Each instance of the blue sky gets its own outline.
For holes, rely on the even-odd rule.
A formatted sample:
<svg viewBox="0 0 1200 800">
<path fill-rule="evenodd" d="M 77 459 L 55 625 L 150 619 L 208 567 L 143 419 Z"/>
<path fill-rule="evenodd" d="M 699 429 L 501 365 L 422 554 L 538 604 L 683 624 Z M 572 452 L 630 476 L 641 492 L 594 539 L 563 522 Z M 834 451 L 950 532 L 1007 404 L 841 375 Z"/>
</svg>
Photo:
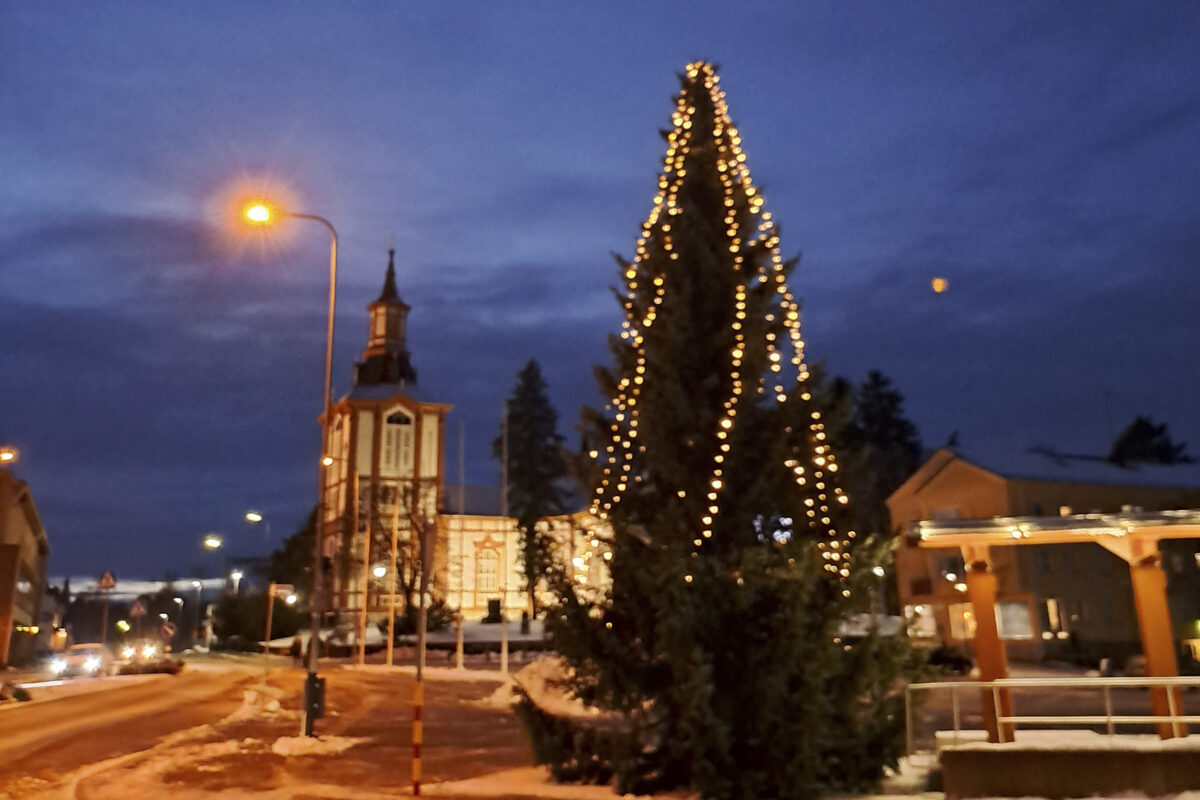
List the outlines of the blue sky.
<svg viewBox="0 0 1200 800">
<path fill-rule="evenodd" d="M 1200 295 L 1200 14 L 1193 4 L 725 3 L 310 3 L 102 4 L 3 4 L 0 22 L 0 437 L 23 449 L 18 474 L 31 483 L 53 546 L 51 572 L 155 574 L 196 569 L 203 532 L 224 531 L 234 553 L 254 552 L 259 540 L 240 515 L 253 506 L 269 516 L 274 540 L 294 530 L 314 500 L 328 246 L 319 227 L 295 225 L 268 238 L 234 233 L 226 204 L 241 186 L 265 187 L 336 224 L 342 241 L 335 384 L 344 392 L 366 333 L 365 305 L 379 292 L 389 237 L 395 236 L 400 293 L 412 307 L 408 339 L 425 395 L 449 402 L 466 431 L 469 481 L 488 482 L 498 469 L 489 452 L 503 398 L 526 359 L 540 360 L 569 439 L 581 404 L 597 402 L 590 365 L 606 361 L 605 336 L 619 326 L 612 253 L 629 254 L 651 200 L 679 71 L 695 58 L 716 62 L 755 177 L 783 231 L 784 253 L 804 255 L 792 282 L 803 298 L 810 355 L 856 381 L 874 367 L 893 378 L 928 446 L 956 432 L 968 449 L 992 453 L 1041 445 L 1100 452 L 1135 413 L 1150 414 L 1200 451 L 1197 299 Z M 928 290 L 935 275 L 951 281 L 943 296 Z"/>
</svg>

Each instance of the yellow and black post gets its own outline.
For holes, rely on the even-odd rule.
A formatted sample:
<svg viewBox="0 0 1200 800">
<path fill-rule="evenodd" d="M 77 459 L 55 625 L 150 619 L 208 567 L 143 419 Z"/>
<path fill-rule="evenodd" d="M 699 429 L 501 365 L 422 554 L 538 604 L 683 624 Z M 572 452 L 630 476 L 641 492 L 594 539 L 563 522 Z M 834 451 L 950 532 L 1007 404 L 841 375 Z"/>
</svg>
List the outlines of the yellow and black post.
<svg viewBox="0 0 1200 800">
<path fill-rule="evenodd" d="M 418 679 L 414 684 L 413 705 L 412 742 L 412 772 L 413 796 L 420 796 L 421 768 L 421 749 L 423 737 L 422 712 L 423 708 L 423 681 Z"/>
</svg>

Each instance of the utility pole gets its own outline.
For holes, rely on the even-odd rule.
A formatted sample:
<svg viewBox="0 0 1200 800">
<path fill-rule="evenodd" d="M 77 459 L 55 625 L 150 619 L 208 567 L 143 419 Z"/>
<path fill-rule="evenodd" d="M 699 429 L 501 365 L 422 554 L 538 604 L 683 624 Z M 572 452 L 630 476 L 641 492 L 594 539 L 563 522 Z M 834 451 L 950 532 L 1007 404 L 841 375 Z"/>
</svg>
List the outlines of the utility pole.
<svg viewBox="0 0 1200 800">
<path fill-rule="evenodd" d="M 508 636 L 506 610 L 507 578 L 511 553 L 507 543 L 508 533 L 506 530 L 500 567 L 501 573 L 501 588 L 500 611 L 501 621 L 500 668 L 501 674 L 508 674 Z M 505 399 L 502 420 L 501 459 L 502 463 L 501 486 L 501 516 L 507 525 L 508 511 L 508 403 Z"/>
</svg>

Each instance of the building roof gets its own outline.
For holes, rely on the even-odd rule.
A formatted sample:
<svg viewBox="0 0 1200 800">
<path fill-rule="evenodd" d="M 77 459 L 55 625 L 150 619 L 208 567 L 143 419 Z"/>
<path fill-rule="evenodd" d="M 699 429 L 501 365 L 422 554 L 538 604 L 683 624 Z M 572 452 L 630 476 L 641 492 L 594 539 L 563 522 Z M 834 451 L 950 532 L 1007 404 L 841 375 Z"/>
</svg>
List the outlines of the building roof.
<svg viewBox="0 0 1200 800">
<path fill-rule="evenodd" d="M 395 248 L 389 248 L 388 253 L 389 258 L 384 281 L 380 296 L 373 303 L 396 303 L 407 306 L 403 302 L 399 296 L 396 284 L 394 261 Z"/>
<path fill-rule="evenodd" d="M 1059 453 L 1046 448 L 1031 448 L 1010 450 L 997 453 L 979 453 L 957 449 L 955 454 L 969 463 L 1006 478 L 1021 480 L 1117 486 L 1192 489 L 1200 489 L 1200 463 L 1155 464 L 1133 463 L 1124 466 L 1108 461 L 1102 457 Z"/>
<path fill-rule="evenodd" d="M 462 513 L 479 516 L 501 516 L 501 491 L 499 487 L 467 484 L 464 489 L 465 511 L 460 513 L 459 484 L 446 484 L 444 488 L 443 503 L 443 512 L 453 514 Z M 586 499 L 573 491 L 564 491 L 562 496 L 565 513 L 574 513 L 587 508 Z"/>
<path fill-rule="evenodd" d="M 479 516 L 501 516 L 501 503 L 500 490 L 497 486 L 446 484 L 444 488 L 443 501 L 443 509 L 446 513 Z"/>
</svg>

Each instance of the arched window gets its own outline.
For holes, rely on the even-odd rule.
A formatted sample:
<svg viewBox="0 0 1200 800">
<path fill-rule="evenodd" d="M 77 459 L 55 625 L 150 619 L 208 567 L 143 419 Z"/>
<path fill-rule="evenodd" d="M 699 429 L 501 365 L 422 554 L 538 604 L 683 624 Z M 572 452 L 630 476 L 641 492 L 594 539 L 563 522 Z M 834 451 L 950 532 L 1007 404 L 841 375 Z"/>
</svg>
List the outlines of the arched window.
<svg viewBox="0 0 1200 800">
<path fill-rule="evenodd" d="M 413 428 L 412 419 L 403 411 L 396 411 L 386 417 L 382 438 L 381 467 L 391 472 L 411 471 L 413 460 Z"/>
<path fill-rule="evenodd" d="M 475 588 L 477 592 L 493 592 L 498 590 L 498 577 L 499 557 L 497 551 L 490 549 L 482 549 L 477 552 L 476 559 L 476 584 Z"/>
</svg>

